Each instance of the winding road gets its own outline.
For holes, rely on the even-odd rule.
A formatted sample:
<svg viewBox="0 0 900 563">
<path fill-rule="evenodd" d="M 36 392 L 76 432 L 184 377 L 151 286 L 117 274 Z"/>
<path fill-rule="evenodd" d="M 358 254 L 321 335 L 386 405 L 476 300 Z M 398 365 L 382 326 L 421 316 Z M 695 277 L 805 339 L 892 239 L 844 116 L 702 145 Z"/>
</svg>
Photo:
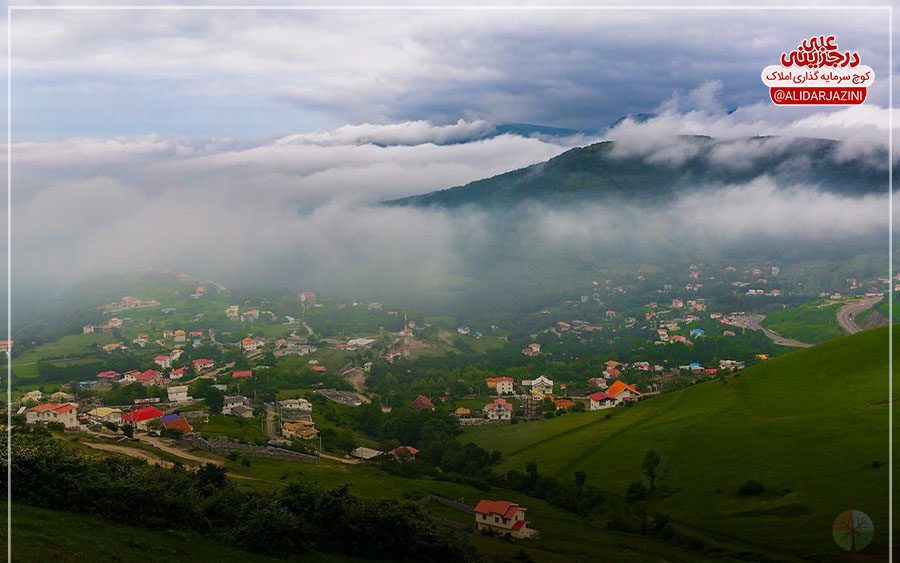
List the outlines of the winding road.
<svg viewBox="0 0 900 563">
<path fill-rule="evenodd" d="M 734 325 L 739 328 L 744 328 L 756 331 L 760 331 L 774 343 L 781 346 L 803 348 L 807 348 L 812 346 L 812 344 L 785 337 L 761 325 L 762 320 L 766 317 L 762 315 L 741 315 L 733 317 Z"/>
<path fill-rule="evenodd" d="M 883 299 L 883 294 L 878 296 L 868 297 L 850 302 L 842 306 L 837 313 L 837 320 L 842 329 L 850 335 L 859 332 L 864 329 L 855 323 L 855 318 L 878 303 Z"/>
</svg>

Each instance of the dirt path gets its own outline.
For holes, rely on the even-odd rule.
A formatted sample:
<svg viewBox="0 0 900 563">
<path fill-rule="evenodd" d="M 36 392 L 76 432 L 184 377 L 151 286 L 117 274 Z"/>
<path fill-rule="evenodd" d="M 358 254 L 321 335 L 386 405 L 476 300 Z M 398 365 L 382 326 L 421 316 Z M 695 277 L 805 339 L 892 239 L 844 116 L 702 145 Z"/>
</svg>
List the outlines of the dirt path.
<svg viewBox="0 0 900 563">
<path fill-rule="evenodd" d="M 145 460 L 149 463 L 165 468 L 172 468 L 174 464 L 164 460 L 157 456 L 149 452 L 139 449 L 120 445 L 89 442 L 80 442 L 83 444 L 94 449 L 121 454 Z"/>
<path fill-rule="evenodd" d="M 278 438 L 275 431 L 275 423 L 274 418 L 276 413 L 274 405 L 265 402 L 266 415 L 264 423 L 264 430 L 269 440 Z"/>
<path fill-rule="evenodd" d="M 850 335 L 859 332 L 864 329 L 855 323 L 855 318 L 878 303 L 883 299 L 883 294 L 875 297 L 869 297 L 847 303 L 840 308 L 837 313 L 837 320 L 842 329 Z"/>
<path fill-rule="evenodd" d="M 331 460 L 336 461 L 347 464 L 359 464 L 360 460 L 349 458 L 345 458 L 322 452 L 320 452 L 320 457 Z"/>
<path fill-rule="evenodd" d="M 210 463 L 221 466 L 225 464 L 222 461 L 193 454 L 182 449 L 171 446 L 157 438 L 148 436 L 141 436 L 139 439 L 143 442 L 147 443 L 160 450 L 184 459 L 201 463 Z"/>
</svg>

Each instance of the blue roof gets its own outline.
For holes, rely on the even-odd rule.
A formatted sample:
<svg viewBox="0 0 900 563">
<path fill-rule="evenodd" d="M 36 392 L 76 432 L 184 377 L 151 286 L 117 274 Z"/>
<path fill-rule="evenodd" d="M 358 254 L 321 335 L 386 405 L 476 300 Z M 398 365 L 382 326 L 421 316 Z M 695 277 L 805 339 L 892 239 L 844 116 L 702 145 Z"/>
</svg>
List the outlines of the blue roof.
<svg viewBox="0 0 900 563">
<path fill-rule="evenodd" d="M 697 363 L 698 362 L 694 362 L 689 364 L 689 367 L 702 367 L 701 364 Z"/>
<path fill-rule="evenodd" d="M 165 423 L 180 418 L 180 414 L 174 413 L 169 415 L 164 416 L 161 418 L 161 422 Z"/>
</svg>

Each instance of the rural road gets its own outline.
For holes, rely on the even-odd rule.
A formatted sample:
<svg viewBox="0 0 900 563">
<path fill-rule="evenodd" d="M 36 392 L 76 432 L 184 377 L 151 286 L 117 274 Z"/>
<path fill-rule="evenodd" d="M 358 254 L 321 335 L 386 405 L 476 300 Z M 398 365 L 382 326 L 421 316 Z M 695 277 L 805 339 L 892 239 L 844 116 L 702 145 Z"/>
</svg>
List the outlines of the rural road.
<svg viewBox="0 0 900 563">
<path fill-rule="evenodd" d="M 733 318 L 736 327 L 745 328 L 756 331 L 760 331 L 777 345 L 789 347 L 807 348 L 812 346 L 812 344 L 789 338 L 782 336 L 775 332 L 762 326 L 761 323 L 765 317 L 761 315 L 741 315 Z"/>
<path fill-rule="evenodd" d="M 275 408 L 273 404 L 265 403 L 264 405 L 266 410 L 265 427 L 265 432 L 269 439 L 276 439 L 279 437 L 276 435 L 275 428 L 274 418 L 275 416 Z"/>
<path fill-rule="evenodd" d="M 88 442 L 81 442 L 85 445 L 94 449 L 116 453 L 145 460 L 149 463 L 165 468 L 171 468 L 174 464 L 170 462 L 166 461 L 151 453 L 146 451 L 131 447 L 112 444 L 108 444 Z"/>
<path fill-rule="evenodd" d="M 883 295 L 879 295 L 874 297 L 868 297 L 848 303 L 841 307 L 837 314 L 837 320 L 842 329 L 850 335 L 859 332 L 863 329 L 855 323 L 855 319 L 858 315 L 874 306 L 883 299 Z"/>
</svg>

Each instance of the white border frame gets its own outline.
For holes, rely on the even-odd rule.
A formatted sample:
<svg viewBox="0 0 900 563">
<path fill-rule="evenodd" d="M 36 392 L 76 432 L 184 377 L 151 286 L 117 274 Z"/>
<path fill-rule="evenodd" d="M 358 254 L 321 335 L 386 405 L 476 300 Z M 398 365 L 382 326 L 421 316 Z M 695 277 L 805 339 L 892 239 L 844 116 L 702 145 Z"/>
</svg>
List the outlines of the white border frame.
<svg viewBox="0 0 900 563">
<path fill-rule="evenodd" d="M 371 5 L 349 5 L 339 6 L 317 5 L 304 6 L 270 5 L 255 6 L 239 5 L 164 5 L 158 6 L 144 5 L 122 6 L 89 5 L 69 6 L 22 6 L 8 5 L 7 10 L 7 276 L 7 339 L 12 341 L 12 303 L 11 299 L 12 271 L 12 68 L 12 14 L 16 11 L 148 11 L 152 10 L 169 11 L 369 11 L 467 11 L 471 10 L 502 11 L 709 11 L 717 10 L 734 11 L 807 11 L 830 10 L 840 11 L 883 10 L 888 14 L 888 181 L 889 220 L 888 233 L 888 368 L 888 383 L 889 387 L 888 416 L 889 457 L 888 462 L 888 560 L 893 563 L 893 300 L 894 277 L 893 256 L 893 79 L 893 5 L 835 6 L 745 5 L 727 6 L 692 5 L 686 6 L 672 6 L 650 5 L 646 6 L 508 5 L 479 6 L 475 5 Z M 11 388 L 12 366 L 10 350 L 7 356 L 7 560 L 12 561 L 12 482 Z"/>
</svg>

